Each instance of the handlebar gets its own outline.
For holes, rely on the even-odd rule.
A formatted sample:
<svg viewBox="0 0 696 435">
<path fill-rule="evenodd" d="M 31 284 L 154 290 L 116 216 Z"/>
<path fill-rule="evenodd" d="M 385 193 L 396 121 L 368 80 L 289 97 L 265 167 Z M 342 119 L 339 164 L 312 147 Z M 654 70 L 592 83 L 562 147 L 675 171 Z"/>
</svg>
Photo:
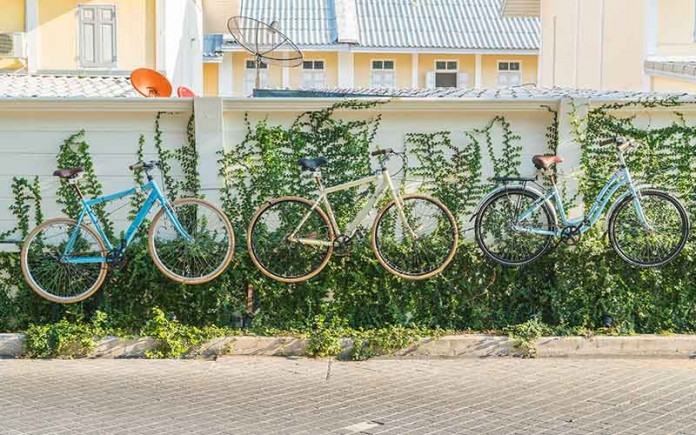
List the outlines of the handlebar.
<svg viewBox="0 0 696 435">
<path fill-rule="evenodd" d="M 143 162 L 139 162 L 129 166 L 129 168 L 131 171 L 140 169 L 151 170 L 159 166 L 160 162 L 155 160 L 150 160 L 152 161 Z"/>
<path fill-rule="evenodd" d="M 376 156 L 390 154 L 394 153 L 393 149 L 391 148 L 385 148 L 387 149 L 382 149 L 374 151 L 371 154 L 371 156 Z"/>
</svg>

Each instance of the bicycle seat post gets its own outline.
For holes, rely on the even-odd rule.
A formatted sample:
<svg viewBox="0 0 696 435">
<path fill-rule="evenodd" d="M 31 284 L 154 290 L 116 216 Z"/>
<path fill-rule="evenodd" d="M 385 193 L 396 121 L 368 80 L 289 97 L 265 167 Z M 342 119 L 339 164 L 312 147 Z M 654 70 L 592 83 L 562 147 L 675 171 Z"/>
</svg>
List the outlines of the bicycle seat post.
<svg viewBox="0 0 696 435">
<path fill-rule="evenodd" d="M 313 171 L 312 176 L 316 184 L 319 191 L 323 191 L 323 186 L 321 180 L 321 172 L 318 168 L 316 171 Z"/>
<path fill-rule="evenodd" d="M 73 188 L 76 192 L 79 198 L 83 201 L 84 201 L 84 197 L 79 187 L 79 181 L 80 177 L 79 174 L 68 179 L 68 182 Z"/>
</svg>

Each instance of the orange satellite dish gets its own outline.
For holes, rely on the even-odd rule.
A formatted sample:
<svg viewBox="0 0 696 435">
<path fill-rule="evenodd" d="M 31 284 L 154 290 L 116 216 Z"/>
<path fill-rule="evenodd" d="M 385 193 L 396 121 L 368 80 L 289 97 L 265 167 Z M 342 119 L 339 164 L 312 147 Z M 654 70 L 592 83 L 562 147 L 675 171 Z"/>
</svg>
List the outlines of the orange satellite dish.
<svg viewBox="0 0 696 435">
<path fill-rule="evenodd" d="M 172 87 L 167 78 L 157 71 L 147 68 L 140 68 L 133 71 L 130 77 L 132 86 L 142 95 L 146 97 L 170 97 L 172 93 Z"/>
<path fill-rule="evenodd" d="M 190 89 L 184 86 L 181 86 L 177 88 L 177 96 L 183 98 L 191 98 L 196 97 L 196 94 Z"/>
</svg>

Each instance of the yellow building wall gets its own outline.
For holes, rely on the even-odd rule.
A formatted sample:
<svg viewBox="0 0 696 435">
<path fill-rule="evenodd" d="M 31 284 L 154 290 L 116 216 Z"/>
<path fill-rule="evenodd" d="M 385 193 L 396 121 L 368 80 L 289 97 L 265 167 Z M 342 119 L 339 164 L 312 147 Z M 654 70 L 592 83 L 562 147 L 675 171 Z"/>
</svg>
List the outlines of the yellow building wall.
<svg viewBox="0 0 696 435">
<path fill-rule="evenodd" d="M 219 64 L 215 63 L 203 63 L 203 82 L 204 96 L 217 96 L 218 94 Z"/>
<path fill-rule="evenodd" d="M 25 19 L 25 5 L 24 0 L 2 0 L 0 3 L 0 32 L 20 32 L 24 31 Z"/>
<path fill-rule="evenodd" d="M 482 87 L 492 88 L 497 86 L 498 61 L 516 61 L 520 62 L 521 74 L 521 84 L 536 84 L 538 71 L 538 56 L 524 55 L 484 55 L 482 58 Z M 471 88 L 474 86 L 474 76 L 470 76 L 469 84 Z"/>
<path fill-rule="evenodd" d="M 154 68 L 156 47 L 156 0 L 110 0 L 106 3 L 99 0 L 51 0 L 39 2 L 39 37 L 40 51 L 39 68 L 46 70 L 71 70 L 80 68 L 78 61 L 78 50 L 79 20 L 76 11 L 79 4 L 112 4 L 116 6 L 117 38 L 117 64 L 116 69 L 129 70 L 144 66 Z"/>
<path fill-rule="evenodd" d="M 659 0 L 658 5 L 658 54 L 662 56 L 696 56 L 696 44 L 694 41 L 694 17 L 696 13 L 695 9 L 694 1 L 690 0 Z"/>
<path fill-rule="evenodd" d="M 696 83 L 679 80 L 675 79 L 659 77 L 652 77 L 652 90 L 656 92 L 681 92 L 696 93 Z"/>
<path fill-rule="evenodd" d="M 308 61 L 313 60 L 323 60 L 324 62 L 326 87 L 337 87 L 338 83 L 338 54 L 335 52 L 304 52 L 303 55 L 304 60 Z M 290 81 L 289 79 L 290 88 L 301 88 L 302 86 L 303 70 L 301 65 L 290 69 Z M 272 87 L 280 87 L 282 84 L 282 70 L 281 72 L 281 80 L 276 83 L 269 84 Z"/>
<path fill-rule="evenodd" d="M 412 75 L 412 54 L 380 53 L 354 53 L 354 85 L 358 88 L 365 88 L 372 87 L 371 78 L 371 68 L 373 60 L 391 60 L 395 62 L 396 88 L 410 88 Z"/>
<path fill-rule="evenodd" d="M 435 61 L 458 61 L 458 73 L 469 73 L 469 78 L 468 83 L 469 87 L 473 87 L 475 78 L 475 56 L 473 55 L 436 54 L 420 54 L 418 64 L 419 65 L 418 80 L 420 88 L 426 88 L 426 76 L 429 71 L 435 71 Z"/>
<path fill-rule="evenodd" d="M 2 0 L 0 3 L 0 32 L 23 32 L 25 23 L 25 5 L 24 0 Z M 20 68 L 24 65 L 20 60 L 12 58 L 6 58 L 0 57 L 0 70 L 12 70 Z"/>
</svg>

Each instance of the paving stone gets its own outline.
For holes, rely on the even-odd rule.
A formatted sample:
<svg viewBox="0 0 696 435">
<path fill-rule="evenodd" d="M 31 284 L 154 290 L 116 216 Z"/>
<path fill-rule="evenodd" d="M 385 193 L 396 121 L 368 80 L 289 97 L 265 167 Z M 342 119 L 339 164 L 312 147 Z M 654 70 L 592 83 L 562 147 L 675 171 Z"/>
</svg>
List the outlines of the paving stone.
<svg viewBox="0 0 696 435">
<path fill-rule="evenodd" d="M 496 359 L 423 360 L 415 359 L 378 359 L 365 362 L 332 362 L 328 379 L 328 360 L 245 357 L 211 360 L 86 360 L 68 361 L 0 360 L 0 434 L 88 433 L 93 434 L 218 434 L 330 434 L 461 434 L 506 433 L 583 434 L 696 433 L 696 361 L 671 359 L 546 359 L 542 360 Z"/>
</svg>

